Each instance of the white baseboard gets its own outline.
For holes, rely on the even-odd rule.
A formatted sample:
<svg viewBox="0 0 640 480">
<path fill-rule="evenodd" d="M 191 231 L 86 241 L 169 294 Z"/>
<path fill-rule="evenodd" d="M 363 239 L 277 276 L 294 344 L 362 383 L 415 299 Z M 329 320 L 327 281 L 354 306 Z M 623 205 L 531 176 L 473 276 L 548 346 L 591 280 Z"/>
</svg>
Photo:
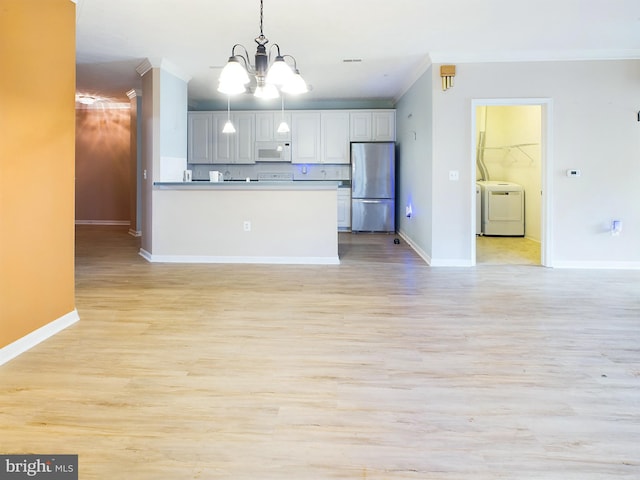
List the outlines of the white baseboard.
<svg viewBox="0 0 640 480">
<path fill-rule="evenodd" d="M 141 248 L 139 254 L 148 261 L 154 263 L 188 263 L 213 264 L 217 263 L 224 264 L 285 264 L 308 265 L 336 265 L 340 264 L 339 257 L 254 257 L 228 256 L 213 256 L 179 255 L 153 255 Z"/>
<path fill-rule="evenodd" d="M 640 270 L 640 262 L 614 261 L 556 261 L 553 262 L 552 268 L 586 269 L 605 269 L 628 270 Z"/>
<path fill-rule="evenodd" d="M 75 308 L 73 311 L 43 326 L 10 344 L 0 349 L 0 366 L 23 353 L 75 323 L 79 320 L 79 316 Z"/>
<path fill-rule="evenodd" d="M 131 222 L 124 220 L 75 220 L 75 225 L 104 225 L 129 226 Z"/>
<path fill-rule="evenodd" d="M 418 246 L 402 231 L 398 231 L 397 233 L 415 252 L 429 265 L 431 265 L 431 257 Z"/>
<path fill-rule="evenodd" d="M 132 229 L 130 228 L 128 233 L 132 236 L 135 237 L 140 237 L 142 236 L 142 232 L 138 230 Z"/>
</svg>

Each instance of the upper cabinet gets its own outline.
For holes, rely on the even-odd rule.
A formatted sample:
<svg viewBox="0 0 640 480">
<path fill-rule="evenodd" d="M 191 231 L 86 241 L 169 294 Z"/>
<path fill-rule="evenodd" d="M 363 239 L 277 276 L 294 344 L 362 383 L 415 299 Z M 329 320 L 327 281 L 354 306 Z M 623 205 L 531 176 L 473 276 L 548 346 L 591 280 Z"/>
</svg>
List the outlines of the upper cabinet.
<svg viewBox="0 0 640 480">
<path fill-rule="evenodd" d="M 282 133 L 278 133 L 278 128 L 282 121 L 285 121 L 291 130 L 291 113 L 279 111 L 267 111 L 263 112 L 255 112 L 255 141 L 291 141 L 291 132 Z"/>
<path fill-rule="evenodd" d="M 187 154 L 189 163 L 213 163 L 214 154 L 213 151 L 214 143 L 212 140 L 212 136 L 214 129 L 214 114 L 211 112 L 189 112 L 188 117 L 188 150 Z"/>
<path fill-rule="evenodd" d="M 225 162 L 227 163 L 250 164 L 255 163 L 255 114 L 251 112 L 232 113 L 232 121 L 236 129 L 236 133 L 231 135 L 227 134 L 220 134 L 231 136 L 233 141 L 233 147 L 232 162 Z M 219 164 L 224 162 L 215 162 Z"/>
<path fill-rule="evenodd" d="M 395 141 L 395 110 L 363 110 L 359 111 L 351 111 L 350 116 L 350 141 L 355 142 L 378 141 Z"/>
<path fill-rule="evenodd" d="M 321 127 L 320 112 L 316 111 L 297 111 L 292 113 L 292 122 L 291 126 L 292 132 L 292 163 L 320 163 L 320 147 Z"/>
<path fill-rule="evenodd" d="M 348 111 L 321 111 L 321 163 L 334 164 L 350 164 L 350 159 L 349 125 L 350 119 Z"/>
<path fill-rule="evenodd" d="M 254 154 L 255 130 L 255 117 L 254 113 L 241 112 L 232 114 L 231 119 L 236 129 L 236 133 L 229 134 L 221 132 L 228 117 L 226 112 L 188 112 L 188 163 L 195 164 L 250 164 L 255 163 Z"/>
<path fill-rule="evenodd" d="M 229 114 L 223 111 L 188 112 L 188 164 L 255 164 L 255 141 L 291 141 L 292 163 L 325 164 L 350 164 L 350 142 L 369 141 L 395 141 L 395 110 L 341 110 L 255 111 L 231 112 L 231 118 L 237 133 L 227 134 L 221 132 Z M 290 126 L 290 132 L 278 134 L 277 129 L 283 119 Z"/>
</svg>

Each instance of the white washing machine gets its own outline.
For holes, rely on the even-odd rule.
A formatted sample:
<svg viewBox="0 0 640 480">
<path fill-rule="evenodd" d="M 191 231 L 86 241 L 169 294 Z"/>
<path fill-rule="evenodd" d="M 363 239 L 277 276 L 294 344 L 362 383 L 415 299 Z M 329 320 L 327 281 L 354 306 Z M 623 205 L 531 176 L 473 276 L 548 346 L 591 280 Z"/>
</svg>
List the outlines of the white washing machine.
<svg viewBox="0 0 640 480">
<path fill-rule="evenodd" d="M 524 191 L 522 186 L 516 183 L 499 181 L 479 181 L 481 201 L 482 234 L 486 235 L 503 236 L 524 236 Z"/>
</svg>

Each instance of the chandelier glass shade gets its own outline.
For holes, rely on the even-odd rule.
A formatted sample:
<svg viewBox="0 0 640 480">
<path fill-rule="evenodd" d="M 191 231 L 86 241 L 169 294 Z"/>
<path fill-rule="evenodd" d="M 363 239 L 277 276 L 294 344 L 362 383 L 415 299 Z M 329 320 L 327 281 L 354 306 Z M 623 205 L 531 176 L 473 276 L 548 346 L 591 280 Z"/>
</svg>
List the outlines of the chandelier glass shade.
<svg viewBox="0 0 640 480">
<path fill-rule="evenodd" d="M 308 88 L 298 69 L 295 58 L 290 55 L 282 55 L 278 44 L 273 43 L 268 50 L 267 45 L 269 41 L 263 34 L 263 0 L 260 0 L 260 34 L 255 40 L 257 48 L 252 65 L 246 47 L 240 44 L 236 44 L 232 47 L 231 56 L 220 74 L 219 79 L 218 91 L 227 95 L 235 95 L 249 91 L 251 80 L 250 74 L 255 77 L 255 88 L 253 92 L 256 97 L 266 99 L 277 98 L 281 92 L 292 94 L 298 94 L 307 92 Z M 276 54 L 272 59 L 271 50 L 276 49 Z M 288 64 L 287 60 L 293 61 L 293 65 Z"/>
</svg>

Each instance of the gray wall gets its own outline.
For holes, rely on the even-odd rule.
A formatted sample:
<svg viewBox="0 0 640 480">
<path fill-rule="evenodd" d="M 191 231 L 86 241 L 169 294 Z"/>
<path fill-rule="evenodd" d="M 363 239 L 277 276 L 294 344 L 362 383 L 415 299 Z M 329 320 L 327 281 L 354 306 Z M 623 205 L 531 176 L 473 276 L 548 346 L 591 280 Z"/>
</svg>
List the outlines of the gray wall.
<svg viewBox="0 0 640 480">
<path fill-rule="evenodd" d="M 397 219 L 397 230 L 407 239 L 411 239 L 414 248 L 425 257 L 431 256 L 433 234 L 432 217 L 433 205 L 432 200 L 433 184 L 433 143 L 432 132 L 433 126 L 432 81 L 431 66 L 426 73 L 412 86 L 396 105 L 396 121 L 398 161 Z M 409 204 L 412 210 L 412 216 L 408 219 L 405 214 Z"/>
</svg>

